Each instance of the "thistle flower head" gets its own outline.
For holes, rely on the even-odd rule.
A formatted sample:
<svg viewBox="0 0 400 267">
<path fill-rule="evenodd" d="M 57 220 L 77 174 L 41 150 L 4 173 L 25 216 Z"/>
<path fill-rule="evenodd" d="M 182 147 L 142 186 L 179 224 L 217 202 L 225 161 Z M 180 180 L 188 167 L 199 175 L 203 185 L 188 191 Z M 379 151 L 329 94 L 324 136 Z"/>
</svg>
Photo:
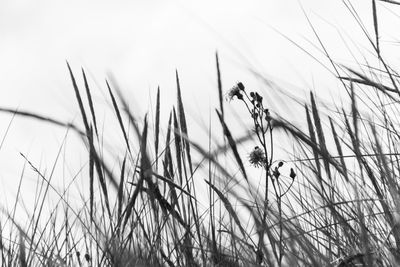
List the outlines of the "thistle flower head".
<svg viewBox="0 0 400 267">
<path fill-rule="evenodd" d="M 233 99 L 236 96 L 239 100 L 243 99 L 243 96 L 242 91 L 244 91 L 244 87 L 242 83 L 240 82 L 239 82 L 229 90 L 226 96 L 229 101 Z"/>
<path fill-rule="evenodd" d="M 265 166 L 266 160 L 265 154 L 263 150 L 257 146 L 256 146 L 249 156 L 249 162 L 255 167 L 261 167 Z"/>
</svg>

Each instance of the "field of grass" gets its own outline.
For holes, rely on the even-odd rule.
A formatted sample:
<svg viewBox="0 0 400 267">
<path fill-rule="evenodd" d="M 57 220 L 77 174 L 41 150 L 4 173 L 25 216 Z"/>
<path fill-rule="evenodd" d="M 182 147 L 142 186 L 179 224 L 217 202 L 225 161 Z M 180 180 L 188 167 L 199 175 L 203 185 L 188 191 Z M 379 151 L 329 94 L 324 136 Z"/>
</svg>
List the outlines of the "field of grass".
<svg viewBox="0 0 400 267">
<path fill-rule="evenodd" d="M 14 109 L 0 108 L 2 112 L 28 117 L 68 129 L 80 137 L 87 152 L 87 165 L 82 167 L 87 171 L 86 186 L 78 204 L 69 200 L 70 183 L 61 190 L 52 184 L 52 174 L 44 171 L 25 155 L 21 154 L 30 172 L 34 172 L 39 181 L 36 191 L 35 209 L 28 211 L 29 221 L 20 221 L 16 214 L 22 192 L 18 191 L 14 207 L 10 210 L 2 207 L 0 221 L 0 262 L 5 266 L 400 266 L 400 156 L 399 151 L 400 133 L 399 104 L 400 100 L 399 75 L 385 60 L 379 41 L 379 22 L 376 10 L 376 2 L 372 0 L 373 36 L 365 34 L 378 63 L 358 62 L 358 68 L 347 68 L 331 60 L 322 43 L 321 47 L 331 64 L 330 68 L 347 94 L 344 104 L 333 106 L 320 102 L 314 92 L 310 94 L 309 101 L 303 104 L 302 125 L 297 125 L 268 108 L 263 92 L 248 88 L 241 82 L 230 86 L 231 90 L 224 90 L 218 55 L 216 55 L 216 77 L 218 84 L 219 106 L 214 110 L 218 124 L 205 142 L 197 143 L 190 138 L 192 121 L 186 114 L 178 72 L 176 74 L 176 103 L 170 111 L 168 121 L 161 121 L 162 100 L 158 89 L 153 117 L 145 116 L 143 121 L 137 119 L 115 82 L 106 82 L 109 96 L 124 149 L 113 161 L 104 148 L 104 143 L 113 143 L 102 135 L 101 123 L 86 75 L 82 69 L 83 84 L 78 83 L 76 74 L 67 63 L 81 119 L 79 124 L 67 123 L 50 117 Z M 249 127 L 246 135 L 238 136 L 228 124 L 229 111 L 226 107 L 233 102 L 237 103 L 248 115 L 240 119 Z M 50 192 L 58 196 L 49 214 L 44 211 Z M 277 145 L 282 143 L 287 150 L 283 159 Z M 222 141 L 213 137 L 218 131 Z"/>
</svg>

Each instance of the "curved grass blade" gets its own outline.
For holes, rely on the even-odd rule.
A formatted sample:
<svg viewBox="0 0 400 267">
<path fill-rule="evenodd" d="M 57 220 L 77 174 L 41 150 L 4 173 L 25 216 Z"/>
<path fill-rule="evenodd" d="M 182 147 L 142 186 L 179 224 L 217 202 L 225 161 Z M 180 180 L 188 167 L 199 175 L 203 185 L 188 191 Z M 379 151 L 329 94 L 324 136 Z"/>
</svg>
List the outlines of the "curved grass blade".
<svg viewBox="0 0 400 267">
<path fill-rule="evenodd" d="M 55 125 L 63 127 L 72 129 L 73 130 L 77 133 L 82 136 L 85 136 L 85 132 L 77 127 L 75 124 L 71 123 L 66 123 L 53 118 L 37 114 L 32 112 L 15 109 L 6 108 L 4 107 L 0 107 L 0 112 L 13 114 L 14 115 L 18 115 L 18 116 L 30 118 L 49 123 Z"/>
</svg>

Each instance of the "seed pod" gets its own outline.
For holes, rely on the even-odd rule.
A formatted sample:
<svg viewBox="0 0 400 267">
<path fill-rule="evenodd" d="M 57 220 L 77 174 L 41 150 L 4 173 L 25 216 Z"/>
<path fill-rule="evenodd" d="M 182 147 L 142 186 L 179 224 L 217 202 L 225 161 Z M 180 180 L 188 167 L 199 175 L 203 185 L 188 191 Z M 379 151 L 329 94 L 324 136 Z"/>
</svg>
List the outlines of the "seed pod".
<svg viewBox="0 0 400 267">
<path fill-rule="evenodd" d="M 277 180 L 279 178 L 280 174 L 279 169 L 278 171 L 278 167 L 275 167 L 274 172 L 273 170 L 273 175 Z"/>
<path fill-rule="evenodd" d="M 296 173 L 294 171 L 292 167 L 290 170 L 290 175 L 289 175 L 293 180 L 296 176 Z"/>
</svg>

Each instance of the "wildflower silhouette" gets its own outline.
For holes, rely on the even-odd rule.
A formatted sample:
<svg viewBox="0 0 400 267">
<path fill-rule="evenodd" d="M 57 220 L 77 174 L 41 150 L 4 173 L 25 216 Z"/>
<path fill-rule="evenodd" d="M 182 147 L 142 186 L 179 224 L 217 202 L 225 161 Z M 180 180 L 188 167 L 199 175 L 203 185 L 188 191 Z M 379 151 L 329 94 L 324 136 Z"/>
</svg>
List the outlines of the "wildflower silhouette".
<svg viewBox="0 0 400 267">
<path fill-rule="evenodd" d="M 243 96 L 244 88 L 243 84 L 239 82 L 229 90 L 227 94 L 227 98 L 229 101 L 233 100 L 234 97 L 237 97 L 237 99 L 242 100 L 243 100 Z"/>
<path fill-rule="evenodd" d="M 250 153 L 248 158 L 251 165 L 257 168 L 263 167 L 266 171 L 266 183 L 268 187 L 268 177 L 272 180 L 279 178 L 281 174 L 278 169 L 284 165 L 281 160 L 276 167 L 272 169 L 273 161 L 273 133 L 272 118 L 269 109 L 264 106 L 263 101 L 263 96 L 256 92 L 246 92 L 245 87 L 242 82 L 237 82 L 227 93 L 227 100 L 230 101 L 235 99 L 235 98 L 244 103 L 253 121 L 254 130 L 253 130 L 257 137 L 260 146 L 255 146 L 253 150 Z M 292 167 L 289 176 L 293 180 L 296 175 Z"/>
<path fill-rule="evenodd" d="M 249 156 L 249 162 L 255 167 L 264 167 L 266 163 L 266 158 L 263 150 L 257 146 L 256 146 Z"/>
<path fill-rule="evenodd" d="M 289 174 L 291 181 L 289 185 L 283 182 L 281 177 L 289 177 L 281 175 L 280 168 L 285 164 L 281 161 L 273 168 L 274 162 L 273 129 L 272 118 L 269 109 L 264 106 L 263 101 L 263 97 L 258 93 L 253 91 L 248 94 L 243 83 L 239 82 L 227 92 L 227 99 L 230 101 L 236 99 L 243 102 L 252 120 L 254 129 L 253 130 L 257 138 L 258 144 L 249 154 L 249 161 L 251 165 L 257 168 L 263 168 L 265 171 L 265 188 L 264 203 L 260 236 L 264 236 L 265 230 L 268 226 L 267 215 L 269 211 L 269 185 L 271 180 L 272 188 L 278 206 L 279 218 L 282 218 L 282 198 L 289 191 L 293 184 L 296 175 L 292 167 Z M 276 257 L 280 266 L 284 252 L 284 246 L 282 221 L 280 221 L 278 238 L 277 242 L 278 246 Z M 257 263 L 261 264 L 264 260 L 262 249 L 264 242 L 263 238 L 259 238 L 257 253 Z"/>
</svg>

